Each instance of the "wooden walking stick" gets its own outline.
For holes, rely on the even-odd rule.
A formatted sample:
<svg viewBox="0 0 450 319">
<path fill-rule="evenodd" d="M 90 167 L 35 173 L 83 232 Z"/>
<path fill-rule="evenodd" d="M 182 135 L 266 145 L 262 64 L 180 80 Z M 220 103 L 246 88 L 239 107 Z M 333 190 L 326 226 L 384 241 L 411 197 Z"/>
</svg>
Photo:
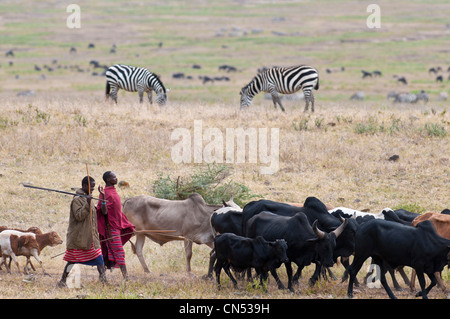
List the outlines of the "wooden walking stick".
<svg viewBox="0 0 450 319">
<path fill-rule="evenodd" d="M 91 229 L 92 241 L 92 245 L 94 245 L 94 235 L 93 222 L 92 205 L 92 199 L 89 200 L 90 220 Z M 86 162 L 86 169 L 88 180 L 88 195 L 91 196 L 90 178 L 89 174 L 88 165 Z"/>
</svg>

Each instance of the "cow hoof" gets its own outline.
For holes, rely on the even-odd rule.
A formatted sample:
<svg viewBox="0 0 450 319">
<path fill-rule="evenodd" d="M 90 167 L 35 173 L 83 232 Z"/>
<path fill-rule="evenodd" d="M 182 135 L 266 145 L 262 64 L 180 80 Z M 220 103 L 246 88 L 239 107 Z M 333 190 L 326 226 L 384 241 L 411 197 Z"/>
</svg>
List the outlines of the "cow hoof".
<svg viewBox="0 0 450 319">
<path fill-rule="evenodd" d="M 207 275 L 203 275 L 202 278 L 203 280 L 208 281 L 212 280 L 213 279 L 212 275 L 205 274 Z"/>
<path fill-rule="evenodd" d="M 416 297 L 421 297 L 422 295 L 422 291 L 420 291 L 416 293 L 415 296 Z"/>
<path fill-rule="evenodd" d="M 309 286 L 312 287 L 315 285 L 316 281 L 317 280 L 314 280 L 310 279 L 309 282 Z"/>
</svg>

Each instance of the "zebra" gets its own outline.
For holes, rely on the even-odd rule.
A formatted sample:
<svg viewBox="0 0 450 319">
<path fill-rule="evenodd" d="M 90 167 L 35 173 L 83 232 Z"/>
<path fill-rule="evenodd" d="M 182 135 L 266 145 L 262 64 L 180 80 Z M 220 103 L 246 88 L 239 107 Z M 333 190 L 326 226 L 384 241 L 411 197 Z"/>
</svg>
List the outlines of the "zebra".
<svg viewBox="0 0 450 319">
<path fill-rule="evenodd" d="M 117 93 L 120 88 L 131 92 L 138 92 L 140 103 L 143 103 L 143 96 L 144 92 L 148 92 L 148 98 L 151 105 L 152 103 L 152 91 L 155 91 L 157 96 L 156 101 L 160 106 L 164 106 L 167 100 L 167 92 L 162 82 L 157 75 L 144 68 L 119 64 L 115 64 L 107 69 L 106 74 L 107 79 L 106 86 L 106 100 L 110 96 L 117 104 Z"/>
<path fill-rule="evenodd" d="M 319 79 L 318 72 L 314 67 L 303 65 L 287 67 L 274 67 L 257 74 L 250 83 L 243 87 L 240 92 L 241 97 L 240 102 L 240 108 L 248 107 L 251 103 L 254 96 L 261 91 L 263 91 L 271 94 L 275 109 L 276 109 L 278 103 L 283 113 L 285 110 L 281 103 L 278 93 L 285 94 L 292 94 L 302 89 L 306 102 L 305 111 L 307 111 L 309 106 L 309 102 L 311 102 L 311 109 L 314 113 L 314 97 L 312 89 L 319 90 Z"/>
</svg>

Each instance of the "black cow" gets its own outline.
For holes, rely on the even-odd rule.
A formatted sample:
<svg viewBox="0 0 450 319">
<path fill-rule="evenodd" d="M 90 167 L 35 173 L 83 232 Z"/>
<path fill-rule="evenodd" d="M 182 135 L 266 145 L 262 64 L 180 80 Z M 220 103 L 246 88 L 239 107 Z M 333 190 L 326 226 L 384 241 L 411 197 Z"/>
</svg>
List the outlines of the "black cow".
<svg viewBox="0 0 450 319">
<path fill-rule="evenodd" d="M 412 212 L 402 209 L 396 209 L 394 211 L 401 220 L 411 223 L 414 219 L 420 215 L 420 214 Z"/>
<path fill-rule="evenodd" d="M 250 202 L 244 206 L 243 210 L 242 223 L 242 230 L 244 234 L 246 233 L 247 221 L 254 216 L 264 211 L 268 211 L 278 215 L 285 216 L 293 216 L 299 212 L 304 212 L 305 208 L 291 205 L 285 203 L 277 202 L 269 200 L 261 199 L 263 200 L 254 201 Z"/>
<path fill-rule="evenodd" d="M 237 235 L 243 236 L 242 227 L 242 212 L 240 211 L 231 210 L 224 213 L 220 213 L 214 212 L 211 217 L 211 224 L 213 228 L 216 233 L 233 233 Z"/>
<path fill-rule="evenodd" d="M 214 212 L 211 217 L 210 221 L 212 227 L 215 234 L 232 233 L 243 237 L 242 230 L 242 212 L 240 211 L 231 210 L 224 213 L 220 213 Z M 214 249 L 210 252 L 210 260 L 208 269 L 208 273 L 205 278 L 212 278 L 212 273 L 214 264 L 216 260 L 216 253 Z"/>
<path fill-rule="evenodd" d="M 383 219 L 387 221 L 396 222 L 401 224 L 410 226 L 411 222 L 403 219 L 394 211 L 389 208 L 384 208 L 380 214 L 360 213 L 359 216 L 356 215 L 352 217 L 357 221 L 358 227 L 363 224 L 371 220 L 378 219 Z M 389 271 L 393 282 L 394 288 L 399 291 L 403 290 L 399 284 L 395 276 L 395 269 L 399 272 L 403 279 L 406 285 L 409 286 L 410 282 L 402 266 L 396 269 L 391 268 L 387 263 L 385 266 L 387 271 Z M 342 278 L 342 283 L 348 279 L 348 274 L 347 270 L 349 265 L 348 259 L 343 259 L 342 262 L 343 265 L 346 269 Z M 352 218 L 348 214 L 340 209 L 336 209 L 331 214 L 335 216 L 341 216 L 345 218 Z M 368 272 L 364 280 L 366 283 L 368 278 L 372 278 L 374 272 L 376 268 L 372 268 L 372 271 Z M 406 216 L 410 216 L 411 212 L 403 211 Z M 359 286 L 359 282 L 355 278 L 355 285 Z M 371 264 L 375 264 L 373 260 Z"/>
<path fill-rule="evenodd" d="M 291 217 L 277 215 L 270 212 L 262 212 L 252 217 L 248 222 L 246 236 L 253 238 L 261 236 L 270 241 L 278 239 L 285 239 L 288 245 L 287 254 L 289 261 L 285 263 L 288 279 L 288 289 L 293 292 L 293 279 L 291 262 L 297 263 L 298 268 L 298 272 L 313 262 L 316 263 L 316 271 L 318 276 L 320 269 L 320 265 L 330 268 L 333 264 L 333 251 L 336 245 L 336 240 L 348 224 L 346 219 L 339 228 L 329 233 L 321 231 L 317 226 L 316 220 L 311 227 L 305 214 L 300 212 Z M 274 268 L 271 272 L 277 283 L 280 290 L 285 288 L 280 280 Z"/>
<path fill-rule="evenodd" d="M 283 203 L 276 202 L 268 200 L 261 200 L 248 203 L 243 209 L 243 231 L 245 235 L 247 221 L 253 216 L 263 211 L 269 211 L 275 214 L 285 216 L 292 216 L 299 212 L 303 212 L 308 219 L 311 226 L 316 219 L 318 222 L 318 227 L 325 232 L 331 232 L 338 228 L 342 222 L 339 217 L 334 216 L 329 213 L 325 205 L 320 200 L 315 197 L 308 197 L 304 202 L 303 207 L 299 207 Z M 347 225 L 344 229 L 342 233 L 336 241 L 336 246 L 333 252 L 333 259 L 336 263 L 338 257 L 348 257 L 353 254 L 355 243 L 354 237 L 358 226 L 355 220 L 350 218 Z M 310 280 L 310 284 L 314 284 L 318 278 L 319 272 L 316 271 Z M 300 275 L 300 271 L 293 277 L 295 281 Z M 343 266 L 348 266 L 348 264 Z"/>
<path fill-rule="evenodd" d="M 266 241 L 263 237 L 259 236 L 254 239 L 244 237 L 229 233 L 225 233 L 215 237 L 214 243 L 214 247 L 217 257 L 217 261 L 214 268 L 219 290 L 221 286 L 220 281 L 220 273 L 223 268 L 232 281 L 236 288 L 237 282 L 230 271 L 230 266 L 237 271 L 242 271 L 248 268 L 255 268 L 257 274 L 260 278 L 260 283 L 263 288 L 263 281 L 268 278 L 268 271 L 273 271 L 287 261 L 287 245 L 284 240 Z"/>
<path fill-rule="evenodd" d="M 400 266 L 410 266 L 416 270 L 421 288 L 421 296 L 426 299 L 428 293 L 436 283 L 436 279 L 434 273 L 442 270 L 446 263 L 450 263 L 450 254 L 450 240 L 440 237 L 436 232 L 430 221 L 425 221 L 413 227 L 378 219 L 367 222 L 360 227 L 356 234 L 356 243 L 354 259 L 348 270 L 350 276 L 347 295 L 351 298 L 353 295 L 353 284 L 356 276 L 366 259 L 371 257 L 376 264 L 380 266 L 380 280 L 389 297 L 393 299 L 396 298 L 387 284 L 385 276 L 386 268 L 386 264 L 393 268 Z M 424 272 L 430 278 L 431 282 L 428 288 L 425 285 Z"/>
</svg>

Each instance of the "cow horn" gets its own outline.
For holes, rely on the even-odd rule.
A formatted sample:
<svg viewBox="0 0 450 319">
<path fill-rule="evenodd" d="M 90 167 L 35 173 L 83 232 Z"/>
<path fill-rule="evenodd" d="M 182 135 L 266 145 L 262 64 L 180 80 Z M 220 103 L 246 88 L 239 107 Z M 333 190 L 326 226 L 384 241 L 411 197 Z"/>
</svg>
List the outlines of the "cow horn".
<svg viewBox="0 0 450 319">
<path fill-rule="evenodd" d="M 343 218 L 341 217 L 343 216 L 339 216 L 342 223 L 339 227 L 334 230 L 333 232 L 336 238 L 338 238 L 338 236 L 342 233 L 348 222 L 348 220 Z"/>
<path fill-rule="evenodd" d="M 323 239 L 325 235 L 325 232 L 321 231 L 317 226 L 318 220 L 315 220 L 312 226 L 314 232 L 319 239 Z"/>
</svg>

